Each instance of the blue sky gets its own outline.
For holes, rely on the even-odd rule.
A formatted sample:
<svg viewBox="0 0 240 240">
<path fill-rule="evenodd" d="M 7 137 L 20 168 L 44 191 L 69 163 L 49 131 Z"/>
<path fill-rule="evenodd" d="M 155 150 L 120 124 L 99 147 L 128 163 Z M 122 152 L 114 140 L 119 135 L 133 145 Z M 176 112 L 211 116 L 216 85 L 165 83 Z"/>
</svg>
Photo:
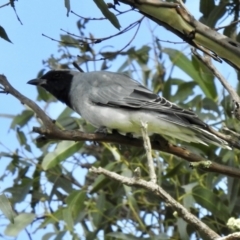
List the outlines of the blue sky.
<svg viewBox="0 0 240 240">
<path fill-rule="evenodd" d="M 60 30 L 61 28 L 70 32 L 77 33 L 76 23 L 78 18 L 71 14 L 68 18 L 66 15 L 67 10 L 64 6 L 64 1 L 54 0 L 50 1 L 44 0 L 39 0 L 25 1 L 22 0 L 15 2 L 17 12 L 23 24 L 22 26 L 17 19 L 14 12 L 11 7 L 0 8 L 0 22 L 2 27 L 4 27 L 13 44 L 0 39 L 1 58 L 0 65 L 1 74 L 4 74 L 15 88 L 23 94 L 34 100 L 36 99 L 36 89 L 32 86 L 26 84 L 27 81 L 36 77 L 37 73 L 43 68 L 42 60 L 46 60 L 52 54 L 57 55 L 57 47 L 58 43 L 50 40 L 42 36 L 43 33 L 53 38 L 58 39 L 60 34 L 64 34 Z M 9 129 L 11 121 L 0 116 L 0 143 L 3 143 L 13 151 L 18 147 L 15 131 Z M 71 0 L 71 9 L 83 16 L 100 17 L 103 15 L 91 0 Z M 24 108 L 21 103 L 10 95 L 0 94 L 0 114 L 10 114 L 15 115 L 20 113 Z M 118 31 L 106 20 L 101 22 L 93 22 L 89 25 L 89 32 L 94 33 L 96 37 L 110 36 Z M 110 41 L 98 46 L 99 48 L 106 45 L 111 45 L 111 49 L 121 49 L 129 40 L 133 34 L 133 32 L 124 35 L 110 40 Z M 131 45 L 143 46 L 142 44 L 151 42 L 151 37 L 146 34 L 146 28 L 150 25 L 145 19 L 137 37 Z M 119 17 L 122 28 L 126 27 L 129 23 L 133 22 L 133 18 L 137 20 L 140 16 L 136 14 L 130 13 Z M 155 31 L 159 31 L 159 38 L 163 40 L 179 41 L 179 39 L 159 26 Z M 60 103 L 56 103 L 47 113 L 54 118 L 65 107 Z M 188 1 L 188 8 L 196 12 L 195 17 L 199 18 L 198 7 L 194 1 Z M 187 49 L 185 44 L 177 46 L 172 44 L 165 44 L 163 45 L 174 48 Z M 235 75 L 227 67 L 223 74 L 227 77 Z M 118 65 L 112 66 L 111 71 L 117 70 L 121 63 L 120 60 Z M 175 74 L 180 74 L 179 77 L 185 78 L 180 71 Z M 0 0 L 0 6 L 7 2 Z M 0 175 L 4 170 L 3 166 L 0 168 Z M 0 146 L 0 151 L 5 151 L 4 147 Z M 0 161 L 9 161 L 4 158 Z M 92 71 L 94 65 L 90 64 Z M 186 52 L 190 52 L 189 47 Z M 99 61 L 97 68 L 101 63 Z M 150 23 L 152 27 L 155 25 Z M 222 68 L 226 68 L 224 64 Z"/>
<path fill-rule="evenodd" d="M 7 77 L 10 82 L 18 91 L 32 99 L 36 99 L 36 89 L 25 83 L 29 80 L 36 77 L 37 73 L 43 68 L 42 60 L 47 60 L 51 54 L 57 55 L 57 47 L 58 43 L 42 36 L 43 33 L 55 39 L 59 39 L 59 35 L 64 33 L 59 30 L 63 29 L 77 34 L 76 22 L 79 19 L 71 13 L 69 17 L 65 16 L 67 11 L 64 5 L 64 1 L 53 1 L 36 0 L 32 1 L 21 1 L 15 2 L 17 12 L 23 24 L 22 26 L 17 19 L 14 12 L 11 7 L 0 8 L 0 21 L 7 33 L 13 44 L 0 39 L 1 57 L 0 66 L 1 72 Z M 92 1 L 76 1 L 71 1 L 71 7 L 75 12 L 87 17 L 89 16 L 102 17 L 102 14 Z M 21 112 L 24 108 L 20 102 L 11 96 L 2 94 L 0 97 L 0 114 L 16 114 Z M 10 123 L 9 119 L 0 118 L 1 123 L 0 134 L 0 142 L 3 142 L 13 150 L 16 148 L 17 144 L 13 139 L 15 138 L 15 133 L 9 130 Z M 101 21 L 100 23 L 93 21 L 90 25 L 89 32 L 94 33 L 96 37 L 110 36 L 118 31 L 107 21 Z M 99 48 L 106 45 L 110 45 L 110 49 L 121 49 L 129 40 L 133 34 L 133 30 L 132 32 L 103 43 L 98 46 Z M 147 24 L 146 20 L 142 25 L 136 40 L 131 44 L 141 46 L 143 43 L 150 42 L 150 38 L 145 35 Z M 122 28 L 128 26 L 133 20 L 133 14 L 130 13 L 119 18 Z M 167 35 L 174 36 L 164 30 L 164 39 L 169 39 Z M 113 66 L 111 70 L 115 70 L 120 66 L 120 62 L 118 66 Z M 141 17 L 136 14 L 135 20 Z M 55 116 L 54 112 L 51 112 L 50 115 Z M 101 62 L 97 62 L 97 66 L 101 64 Z M 88 65 L 93 68 L 93 64 Z M 75 54 L 79 54 L 77 51 Z"/>
</svg>

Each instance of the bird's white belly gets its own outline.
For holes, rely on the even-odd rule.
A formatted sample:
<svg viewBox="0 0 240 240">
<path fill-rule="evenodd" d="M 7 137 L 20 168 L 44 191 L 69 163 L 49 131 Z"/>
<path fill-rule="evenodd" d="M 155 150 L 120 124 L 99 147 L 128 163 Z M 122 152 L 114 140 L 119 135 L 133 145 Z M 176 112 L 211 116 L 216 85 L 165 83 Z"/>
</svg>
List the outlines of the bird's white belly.
<svg viewBox="0 0 240 240">
<path fill-rule="evenodd" d="M 159 114 L 155 112 L 145 111 L 123 109 L 121 108 L 102 107 L 90 104 L 87 104 L 88 106 L 81 109 L 85 109 L 83 113 L 81 110 L 81 116 L 97 128 L 101 127 L 105 127 L 111 130 L 114 129 L 118 130 L 121 133 L 131 133 L 135 136 L 141 136 L 141 122 L 148 123 L 148 131 L 149 135 L 156 133 L 175 137 L 179 138 L 175 134 L 179 133 L 180 135 L 184 134 L 188 134 L 192 135 L 192 131 L 186 128 L 159 118 Z"/>
</svg>

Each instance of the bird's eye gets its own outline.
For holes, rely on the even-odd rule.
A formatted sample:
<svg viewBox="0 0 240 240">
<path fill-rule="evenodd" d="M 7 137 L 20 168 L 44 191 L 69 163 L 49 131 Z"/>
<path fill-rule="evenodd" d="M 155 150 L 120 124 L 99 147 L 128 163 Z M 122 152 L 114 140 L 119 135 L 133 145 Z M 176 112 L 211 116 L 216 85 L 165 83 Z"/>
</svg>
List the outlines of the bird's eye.
<svg viewBox="0 0 240 240">
<path fill-rule="evenodd" d="M 55 73 L 54 78 L 57 79 L 61 78 L 61 74 L 59 73 Z"/>
</svg>

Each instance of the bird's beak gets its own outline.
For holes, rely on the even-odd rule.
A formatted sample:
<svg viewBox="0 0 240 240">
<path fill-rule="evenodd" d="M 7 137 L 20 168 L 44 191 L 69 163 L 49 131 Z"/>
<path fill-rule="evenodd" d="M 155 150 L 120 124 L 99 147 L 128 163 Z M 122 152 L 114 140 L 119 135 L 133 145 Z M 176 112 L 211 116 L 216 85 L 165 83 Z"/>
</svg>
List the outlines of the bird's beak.
<svg viewBox="0 0 240 240">
<path fill-rule="evenodd" d="M 33 79 L 27 82 L 27 84 L 35 85 L 38 86 L 45 85 L 47 81 L 45 80 L 47 79 Z"/>
</svg>

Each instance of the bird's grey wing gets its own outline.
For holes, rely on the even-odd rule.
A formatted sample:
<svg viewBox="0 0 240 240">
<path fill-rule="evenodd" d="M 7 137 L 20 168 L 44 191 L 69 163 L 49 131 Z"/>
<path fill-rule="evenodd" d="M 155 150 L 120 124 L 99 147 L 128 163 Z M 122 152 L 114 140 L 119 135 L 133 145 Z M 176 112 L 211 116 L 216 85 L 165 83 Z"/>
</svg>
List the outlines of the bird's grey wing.
<svg viewBox="0 0 240 240">
<path fill-rule="evenodd" d="M 97 85 L 93 80 L 91 93 L 89 95 L 90 100 L 94 103 L 99 105 L 113 107 L 117 107 L 126 108 L 130 110 L 139 110 L 141 109 L 148 110 L 160 113 L 159 117 L 164 120 L 176 123 L 185 125 L 192 124 L 204 127 L 207 125 L 201 121 L 194 112 L 189 110 L 185 110 L 174 104 L 164 98 L 159 96 L 126 75 L 107 72 L 101 72 L 105 74 L 101 75 L 103 79 L 99 81 L 99 74 L 98 77 Z M 95 79 L 92 76 L 91 79 Z"/>
</svg>

